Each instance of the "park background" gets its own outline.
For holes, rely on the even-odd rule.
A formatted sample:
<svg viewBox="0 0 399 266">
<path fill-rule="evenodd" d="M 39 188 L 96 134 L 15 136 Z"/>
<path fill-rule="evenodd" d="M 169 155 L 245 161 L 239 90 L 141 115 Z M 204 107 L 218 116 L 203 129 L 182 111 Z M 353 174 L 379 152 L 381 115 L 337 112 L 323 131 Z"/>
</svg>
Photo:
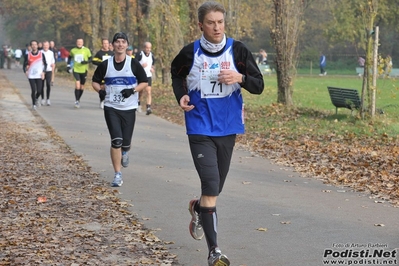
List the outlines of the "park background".
<svg viewBox="0 0 399 266">
<path fill-rule="evenodd" d="M 332 86 L 361 90 L 363 79 L 356 74 L 357 58 L 365 54 L 366 38 L 373 31 L 366 25 L 370 15 L 375 15 L 374 26 L 379 25 L 379 53 L 381 57 L 392 56 L 394 69 L 399 56 L 395 46 L 398 40 L 399 27 L 396 22 L 399 15 L 399 9 L 391 8 L 398 6 L 399 0 L 381 1 L 352 0 L 348 1 L 326 0 L 303 0 L 296 13 L 303 12 L 298 24 L 298 38 L 295 42 L 298 50 L 298 60 L 296 65 L 299 75 L 292 80 L 293 92 L 293 107 L 277 103 L 277 87 L 276 74 L 265 75 L 265 91 L 259 98 L 244 92 L 247 133 L 238 139 L 240 144 L 268 158 L 294 167 L 298 171 L 310 176 L 321 178 L 329 183 L 350 186 L 360 191 L 366 191 L 390 200 L 395 204 L 399 204 L 399 176 L 397 167 L 399 155 L 399 115 L 397 102 L 399 90 L 398 80 L 387 75 L 380 75 L 377 82 L 377 108 L 384 111 L 372 119 L 360 119 L 358 113 L 340 109 L 337 115 L 328 95 L 327 86 Z M 41 40 L 55 40 L 57 47 L 74 47 L 76 38 L 83 37 L 86 45 L 93 51 L 99 50 L 102 37 L 111 38 L 116 31 L 126 31 L 132 45 L 137 49 L 145 41 L 152 41 L 157 73 L 154 85 L 154 114 L 179 124 L 183 123 L 183 117 L 171 92 L 170 81 L 170 61 L 184 45 L 199 37 L 201 33 L 197 26 L 197 7 L 205 1 L 193 0 L 138 0 L 112 1 L 108 0 L 74 1 L 3 0 L 0 5 L 3 29 L 0 41 L 16 47 L 23 46 L 32 39 Z M 273 14 L 275 3 L 285 1 L 237 0 L 220 0 L 226 7 L 227 35 L 245 42 L 255 55 L 263 47 L 269 55 L 268 60 L 273 68 L 275 48 L 270 33 L 275 18 Z M 318 62 L 321 51 L 327 56 L 327 76 L 318 76 Z M 283 20 L 288 21 L 294 17 L 286 16 Z M 368 10 L 372 6 L 377 10 Z"/>
<path fill-rule="evenodd" d="M 58 48 L 63 46 L 69 49 L 74 47 L 76 38 L 83 37 L 86 45 L 93 51 L 100 49 L 101 38 L 111 38 L 116 31 L 123 31 L 127 33 L 132 45 L 139 49 L 146 40 L 153 43 L 153 52 L 158 60 L 156 69 L 162 73 L 164 83 L 169 81 L 169 67 L 171 60 L 182 46 L 199 37 L 201 33 L 197 26 L 197 8 L 204 0 L 97 0 L 83 1 L 77 0 L 45 1 L 3 0 L 0 4 L 1 24 L 2 32 L 0 36 L 0 43 L 22 48 L 31 40 L 54 40 Z M 299 52 L 297 64 L 300 74 L 303 68 L 307 74 L 309 69 L 317 70 L 320 52 L 327 56 L 327 71 L 340 73 L 353 74 L 359 56 L 365 56 L 365 34 L 366 28 L 364 16 L 368 7 L 366 0 L 339 1 L 335 0 L 303 0 L 303 7 L 297 11 L 301 13 L 297 46 Z M 227 10 L 227 35 L 245 42 L 255 55 L 262 47 L 267 51 L 269 64 L 274 68 L 275 51 L 270 32 L 275 18 L 273 14 L 273 0 L 221 0 Z M 373 0 L 378 8 L 375 23 L 380 29 L 380 40 L 379 53 L 382 57 L 391 56 L 394 68 L 399 59 L 399 53 L 395 48 L 399 35 L 399 27 L 397 23 L 399 12 L 395 7 L 399 4 L 399 0 L 383 1 Z"/>
</svg>

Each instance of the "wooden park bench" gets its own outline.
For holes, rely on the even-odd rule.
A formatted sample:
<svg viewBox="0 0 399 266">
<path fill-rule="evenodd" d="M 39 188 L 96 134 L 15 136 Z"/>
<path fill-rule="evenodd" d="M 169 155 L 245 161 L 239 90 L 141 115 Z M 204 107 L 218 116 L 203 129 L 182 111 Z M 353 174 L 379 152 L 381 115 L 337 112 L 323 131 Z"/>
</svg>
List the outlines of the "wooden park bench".
<svg viewBox="0 0 399 266">
<path fill-rule="evenodd" d="M 360 100 L 358 91 L 354 89 L 350 89 L 331 87 L 328 86 L 328 89 L 329 93 L 332 103 L 336 108 L 336 113 L 337 115 L 338 108 L 346 108 L 351 110 L 351 115 L 353 111 L 355 108 L 356 110 L 360 108 L 361 106 L 361 100 Z"/>
</svg>

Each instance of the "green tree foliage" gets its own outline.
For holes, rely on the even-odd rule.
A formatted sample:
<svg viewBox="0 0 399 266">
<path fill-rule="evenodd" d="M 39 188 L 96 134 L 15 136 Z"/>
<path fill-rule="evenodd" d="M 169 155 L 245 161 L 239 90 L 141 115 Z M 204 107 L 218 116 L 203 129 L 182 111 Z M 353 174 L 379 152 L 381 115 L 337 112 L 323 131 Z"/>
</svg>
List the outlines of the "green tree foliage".
<svg viewBox="0 0 399 266">
<path fill-rule="evenodd" d="M 151 22 L 149 26 L 149 31 L 152 32 L 153 50 L 156 55 L 156 59 L 161 70 L 162 74 L 162 84 L 170 84 L 170 63 L 183 45 L 183 35 L 181 31 L 180 21 L 178 18 L 179 9 L 177 1 L 171 0 L 158 0 L 152 7 L 152 13 Z"/>
<path fill-rule="evenodd" d="M 111 38 L 116 31 L 123 31 L 127 33 L 132 44 L 140 48 L 145 41 L 152 41 L 153 51 L 158 62 L 157 68 L 161 70 L 164 83 L 168 82 L 168 70 L 171 59 L 186 44 L 200 37 L 201 32 L 198 28 L 197 13 L 198 6 L 205 0 L 61 0 L 57 1 L 41 0 L 1 0 L 0 10 L 6 24 L 8 34 L 13 44 L 22 45 L 33 39 L 41 40 L 50 39 L 55 40 L 57 46 L 73 46 L 77 37 L 84 37 L 85 45 L 94 50 L 100 47 L 102 37 Z M 266 48 L 270 64 L 276 61 L 276 69 L 280 86 L 281 90 L 277 101 L 292 104 L 293 86 L 297 58 L 317 62 L 319 52 L 323 51 L 329 59 L 338 53 L 365 54 L 369 29 L 368 18 L 364 11 L 373 0 L 283 0 L 219 0 L 226 8 L 226 32 L 228 36 L 243 41 L 256 53 L 261 48 Z M 399 0 L 380 1 L 374 24 L 380 26 L 380 53 L 385 56 L 392 55 L 394 65 L 399 55 L 395 45 L 399 40 L 399 26 L 396 22 L 399 18 Z M 292 6 L 297 8 L 284 10 L 276 16 L 278 4 L 280 8 Z M 348 60 L 356 67 L 356 55 Z"/>
</svg>

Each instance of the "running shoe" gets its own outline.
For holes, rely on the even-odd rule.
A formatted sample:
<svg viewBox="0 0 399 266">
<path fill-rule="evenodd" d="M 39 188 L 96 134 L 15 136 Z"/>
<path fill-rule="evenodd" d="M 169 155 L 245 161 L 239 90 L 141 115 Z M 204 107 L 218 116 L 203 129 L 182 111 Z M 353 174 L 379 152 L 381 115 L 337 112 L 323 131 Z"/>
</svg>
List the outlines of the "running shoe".
<svg viewBox="0 0 399 266">
<path fill-rule="evenodd" d="M 41 105 L 44 106 L 45 104 L 45 100 L 43 98 L 41 101 Z"/>
<path fill-rule="evenodd" d="M 35 105 L 33 105 L 32 108 L 32 110 L 36 111 L 37 110 L 37 106 Z"/>
<path fill-rule="evenodd" d="M 226 255 L 222 254 L 220 249 L 217 247 L 210 252 L 208 259 L 208 265 L 211 266 L 229 266 L 230 264 L 230 262 Z"/>
<path fill-rule="evenodd" d="M 192 218 L 189 225 L 189 230 L 192 237 L 196 240 L 200 240 L 203 238 L 204 234 L 203 230 L 202 225 L 199 214 L 195 211 L 195 204 L 196 204 L 198 200 L 196 199 L 194 199 L 189 202 L 189 211 L 192 217 Z"/>
<path fill-rule="evenodd" d="M 129 157 L 128 152 L 124 151 L 122 151 L 122 158 L 121 162 L 123 167 L 125 168 L 128 167 L 129 161 Z"/>
<path fill-rule="evenodd" d="M 75 101 L 75 108 L 80 108 L 80 104 L 79 101 Z"/>
<path fill-rule="evenodd" d="M 151 108 L 149 106 L 146 111 L 146 115 L 150 115 L 152 112 Z"/>
<path fill-rule="evenodd" d="M 50 99 L 47 99 L 47 106 L 50 106 L 51 104 Z"/>
<path fill-rule="evenodd" d="M 113 187 L 118 187 L 122 186 L 123 182 L 122 175 L 120 172 L 116 172 L 118 173 L 115 173 L 114 179 L 111 185 Z"/>
</svg>

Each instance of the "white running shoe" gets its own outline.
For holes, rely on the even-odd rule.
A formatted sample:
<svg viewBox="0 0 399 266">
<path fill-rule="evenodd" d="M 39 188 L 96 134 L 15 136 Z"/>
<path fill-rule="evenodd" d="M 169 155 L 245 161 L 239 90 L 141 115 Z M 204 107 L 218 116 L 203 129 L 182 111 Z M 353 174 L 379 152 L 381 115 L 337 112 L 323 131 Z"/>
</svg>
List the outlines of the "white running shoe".
<svg viewBox="0 0 399 266">
<path fill-rule="evenodd" d="M 75 108 L 80 108 L 80 104 L 79 101 L 75 101 Z"/>
<path fill-rule="evenodd" d="M 116 172 L 118 173 L 115 173 L 114 179 L 111 185 L 113 187 L 118 187 L 122 186 L 123 182 L 122 178 L 122 174 L 120 172 Z"/>
<path fill-rule="evenodd" d="M 124 168 L 128 167 L 129 161 L 129 156 L 128 152 L 124 151 L 122 151 L 122 158 L 121 163 Z"/>
<path fill-rule="evenodd" d="M 50 100 L 51 99 L 47 99 L 47 106 L 50 106 L 51 105 Z"/>
<path fill-rule="evenodd" d="M 45 104 L 45 100 L 43 98 L 41 101 L 41 105 L 44 106 Z"/>
<path fill-rule="evenodd" d="M 195 204 L 196 206 L 198 200 L 196 199 L 194 199 L 189 202 L 189 211 L 192 218 L 189 224 L 189 231 L 192 237 L 196 240 L 200 240 L 202 239 L 204 235 L 204 231 L 203 230 L 202 225 L 199 214 L 195 211 Z"/>
<path fill-rule="evenodd" d="M 208 261 L 208 265 L 211 266 L 229 266 L 230 264 L 230 262 L 226 255 L 222 254 L 222 253 L 218 247 L 214 248 L 209 254 Z"/>
</svg>

